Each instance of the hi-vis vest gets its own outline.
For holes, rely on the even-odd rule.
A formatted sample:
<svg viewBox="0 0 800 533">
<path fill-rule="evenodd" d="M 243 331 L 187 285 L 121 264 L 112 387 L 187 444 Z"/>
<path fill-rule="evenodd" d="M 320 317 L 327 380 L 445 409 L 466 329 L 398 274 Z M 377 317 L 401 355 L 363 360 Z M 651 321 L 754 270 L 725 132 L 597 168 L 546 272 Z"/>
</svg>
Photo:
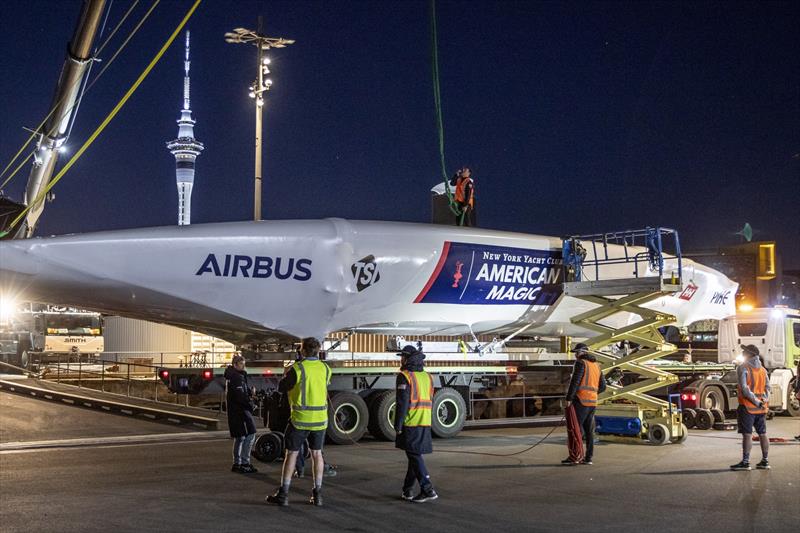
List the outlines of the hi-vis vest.
<svg viewBox="0 0 800 533">
<path fill-rule="evenodd" d="M 753 414 L 766 414 L 768 410 L 767 373 L 763 367 L 755 368 L 751 367 L 747 369 L 747 386 L 753 393 L 755 397 L 763 402 L 763 407 L 760 408 L 755 404 L 746 398 L 742 393 L 741 387 L 737 385 L 739 402 L 744 405 L 748 413 Z"/>
<path fill-rule="evenodd" d="M 467 184 L 472 182 L 471 178 L 459 177 L 456 184 L 455 199 L 458 203 L 462 204 L 468 203 L 471 209 L 474 207 L 474 189 L 470 191 L 469 198 L 466 198 L 466 188 Z"/>
<path fill-rule="evenodd" d="M 404 419 L 404 426 L 409 427 L 427 427 L 431 426 L 432 399 L 434 389 L 432 377 L 425 371 L 416 372 L 402 371 L 401 374 L 405 377 L 409 384 L 410 388 L 410 400 L 409 409 Z"/>
<path fill-rule="evenodd" d="M 330 382 L 331 370 L 324 362 L 317 360 L 300 360 L 293 365 L 291 371 L 295 371 L 297 380 L 295 385 L 288 393 L 291 410 L 291 422 L 294 427 L 301 430 L 323 430 L 327 428 L 328 421 L 327 404 L 327 387 Z"/>
<path fill-rule="evenodd" d="M 601 372 L 598 364 L 592 361 L 584 360 L 584 371 L 582 379 L 577 390 L 577 397 L 582 405 L 592 407 L 597 406 L 597 400 L 599 381 L 601 378 Z"/>
</svg>

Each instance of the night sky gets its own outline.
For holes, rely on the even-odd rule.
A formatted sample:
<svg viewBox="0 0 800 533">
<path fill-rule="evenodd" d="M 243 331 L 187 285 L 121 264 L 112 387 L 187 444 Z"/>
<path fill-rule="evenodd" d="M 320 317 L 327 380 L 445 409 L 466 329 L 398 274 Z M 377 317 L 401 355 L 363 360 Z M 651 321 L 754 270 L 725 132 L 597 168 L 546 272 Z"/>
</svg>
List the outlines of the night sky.
<svg viewBox="0 0 800 533">
<path fill-rule="evenodd" d="M 438 0 L 440 67 L 448 168 L 471 165 L 476 182 L 480 223 L 483 227 L 553 235 L 617 230 L 658 224 L 679 229 L 685 248 L 706 248 L 739 241 L 734 233 L 749 221 L 760 240 L 776 239 L 787 269 L 800 266 L 800 3 L 681 3 L 461 2 Z M 264 217 L 270 219 L 337 217 L 428 222 L 430 188 L 440 180 L 431 77 L 429 2 L 292 1 L 232 2 L 205 0 L 188 25 L 192 33 L 192 101 L 197 137 L 207 148 L 198 159 L 192 207 L 192 223 L 245 220 L 252 216 L 252 192 L 254 111 L 246 90 L 255 75 L 255 47 L 226 44 L 222 34 L 238 26 L 255 28 L 258 14 L 264 15 L 267 35 L 297 39 L 293 46 L 271 52 L 274 85 L 265 105 Z M 182 36 L 106 131 L 55 188 L 56 199 L 44 212 L 38 235 L 175 224 L 177 216 L 174 160 L 164 144 L 175 137 L 182 100 Z M 34 127 L 46 113 L 80 7 L 79 0 L 17 1 L 0 5 L 3 74 L 0 78 L 0 169 L 28 136 L 22 126 Z M 78 147 L 113 107 L 181 19 L 192 2 L 165 0 L 84 100 L 68 146 Z M 144 0 L 102 55 L 107 60 L 152 1 Z M 28 168 L 4 192 L 21 200 Z M 107 33 L 131 3 L 114 0 Z"/>
</svg>

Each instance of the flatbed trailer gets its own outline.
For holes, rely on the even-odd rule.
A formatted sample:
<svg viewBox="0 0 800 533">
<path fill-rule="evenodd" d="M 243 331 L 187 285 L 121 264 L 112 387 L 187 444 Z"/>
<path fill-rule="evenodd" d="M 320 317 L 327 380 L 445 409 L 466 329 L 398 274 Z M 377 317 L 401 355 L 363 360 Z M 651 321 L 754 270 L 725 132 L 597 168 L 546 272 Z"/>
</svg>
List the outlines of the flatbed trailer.
<svg viewBox="0 0 800 533">
<path fill-rule="evenodd" d="M 522 360 L 503 360 L 503 354 L 492 354 L 489 360 L 482 360 L 479 354 L 428 354 L 426 369 L 434 378 L 435 391 L 433 407 L 432 433 L 439 438 L 452 438 L 462 430 L 468 418 L 475 415 L 475 409 L 493 401 L 510 401 L 520 405 L 528 403 L 527 413 L 542 412 L 541 401 L 545 400 L 548 414 L 561 414 L 561 403 L 572 369 L 572 361 L 564 360 L 539 362 Z M 399 358 L 390 353 L 354 354 L 331 354 L 327 360 L 332 372 L 329 394 L 329 424 L 326 437 L 335 444 L 354 444 L 367 433 L 380 440 L 394 440 L 395 381 L 399 368 Z M 270 360 L 248 363 L 248 383 L 256 389 L 256 395 L 260 400 L 265 426 L 278 436 L 274 444 L 278 445 L 288 420 L 288 406 L 277 388 L 286 368 L 291 365 L 294 354 L 271 354 Z M 171 392 L 182 394 L 203 394 L 219 398 L 225 391 L 224 368 L 157 368 L 158 376 Z M 538 409 L 534 406 L 537 396 L 540 404 Z M 507 409 L 501 409 L 502 417 L 507 414 Z M 526 407 L 522 406 L 520 410 L 524 415 Z"/>
</svg>

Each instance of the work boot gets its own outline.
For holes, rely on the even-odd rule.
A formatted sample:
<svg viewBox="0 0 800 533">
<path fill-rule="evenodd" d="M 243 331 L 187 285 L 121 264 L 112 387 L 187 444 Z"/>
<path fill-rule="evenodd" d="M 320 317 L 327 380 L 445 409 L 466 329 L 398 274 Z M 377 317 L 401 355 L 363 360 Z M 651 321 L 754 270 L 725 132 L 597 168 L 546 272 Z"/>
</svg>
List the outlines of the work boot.
<svg viewBox="0 0 800 533">
<path fill-rule="evenodd" d="M 570 466 L 574 466 L 580 463 L 569 458 L 566 459 L 562 460 L 561 463 L 563 465 Z"/>
<path fill-rule="evenodd" d="M 309 500 L 309 504 L 316 506 L 323 506 L 323 500 L 321 492 L 321 488 L 312 488 L 312 494 Z"/>
<path fill-rule="evenodd" d="M 403 489 L 402 491 L 401 498 L 404 500 L 409 501 L 413 500 L 414 496 L 412 490 L 410 489 Z"/>
<path fill-rule="evenodd" d="M 766 458 L 763 458 L 758 464 L 757 462 L 756 468 L 758 469 L 762 469 L 766 470 L 771 468 L 769 462 Z"/>
<path fill-rule="evenodd" d="M 750 471 L 751 469 L 749 462 L 742 461 L 738 463 L 730 466 L 730 469 L 736 471 Z"/>
<path fill-rule="evenodd" d="M 420 493 L 414 497 L 411 501 L 414 503 L 423 503 L 434 500 L 438 498 L 438 494 L 434 491 L 432 487 L 426 489 L 422 489 Z"/>
<path fill-rule="evenodd" d="M 288 494 L 279 488 L 275 492 L 275 493 L 266 497 L 266 502 L 272 504 L 283 506 L 289 506 Z"/>
<path fill-rule="evenodd" d="M 258 471 L 253 465 L 248 463 L 248 464 L 241 465 L 240 470 L 241 473 L 248 474 L 253 473 L 257 473 Z"/>
</svg>

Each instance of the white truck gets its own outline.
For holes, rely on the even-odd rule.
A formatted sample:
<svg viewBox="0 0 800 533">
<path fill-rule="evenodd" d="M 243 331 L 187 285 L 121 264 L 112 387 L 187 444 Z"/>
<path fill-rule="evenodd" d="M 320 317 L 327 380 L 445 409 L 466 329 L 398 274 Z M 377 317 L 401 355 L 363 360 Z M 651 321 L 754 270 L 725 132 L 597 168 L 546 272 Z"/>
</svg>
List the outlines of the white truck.
<svg viewBox="0 0 800 533">
<path fill-rule="evenodd" d="M 696 424 L 700 429 L 708 429 L 716 422 L 720 422 L 724 412 L 735 410 L 738 406 L 737 376 L 734 364 L 742 362 L 741 345 L 753 344 L 758 348 L 769 375 L 770 393 L 769 406 L 772 413 L 785 413 L 794 417 L 800 417 L 800 403 L 793 394 L 797 365 L 800 360 L 800 311 L 786 308 L 757 308 L 750 310 L 740 310 L 736 315 L 720 320 L 718 331 L 717 364 L 674 364 L 661 367 L 683 377 L 671 392 L 680 392 L 686 425 Z"/>
<path fill-rule="evenodd" d="M 65 361 L 79 357 L 97 357 L 104 349 L 104 340 L 102 332 L 102 317 L 99 313 L 64 307 L 32 303 L 16 305 L 11 312 L 6 312 L 0 322 L 0 353 L 6 362 L 24 368 L 33 369 L 43 363 L 60 359 Z"/>
</svg>

